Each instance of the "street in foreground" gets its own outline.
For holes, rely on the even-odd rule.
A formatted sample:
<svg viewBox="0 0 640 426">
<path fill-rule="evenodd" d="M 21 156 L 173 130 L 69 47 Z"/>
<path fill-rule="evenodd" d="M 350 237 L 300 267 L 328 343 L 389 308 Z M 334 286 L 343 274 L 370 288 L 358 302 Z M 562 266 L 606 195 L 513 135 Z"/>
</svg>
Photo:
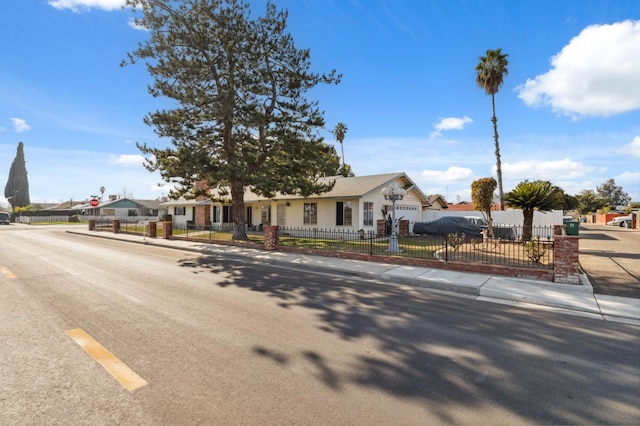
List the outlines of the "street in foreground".
<svg viewBox="0 0 640 426">
<path fill-rule="evenodd" d="M 0 383 L 0 424 L 17 424 L 384 424 L 491 423 L 514 424 L 636 424 L 640 422 L 640 327 L 497 305 L 394 285 L 253 264 L 249 259 L 241 261 L 64 233 L 60 230 L 27 228 L 0 230 Z M 94 353 L 108 353 L 115 358 L 109 375 L 109 363 Z M 127 388 L 130 372 L 143 381 Z M 107 352 L 92 352 L 93 341 Z"/>
</svg>

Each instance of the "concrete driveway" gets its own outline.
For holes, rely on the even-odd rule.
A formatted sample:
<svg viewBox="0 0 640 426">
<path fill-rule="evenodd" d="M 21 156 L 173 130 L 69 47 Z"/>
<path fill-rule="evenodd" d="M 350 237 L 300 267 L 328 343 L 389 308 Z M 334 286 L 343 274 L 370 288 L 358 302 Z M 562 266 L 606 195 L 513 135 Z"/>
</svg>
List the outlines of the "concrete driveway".
<svg viewBox="0 0 640 426">
<path fill-rule="evenodd" d="M 596 294 L 604 294 L 623 297 L 640 298 L 640 231 L 598 224 L 581 223 L 579 229 L 580 240 L 579 245 L 579 260 L 581 267 L 589 278 Z"/>
</svg>

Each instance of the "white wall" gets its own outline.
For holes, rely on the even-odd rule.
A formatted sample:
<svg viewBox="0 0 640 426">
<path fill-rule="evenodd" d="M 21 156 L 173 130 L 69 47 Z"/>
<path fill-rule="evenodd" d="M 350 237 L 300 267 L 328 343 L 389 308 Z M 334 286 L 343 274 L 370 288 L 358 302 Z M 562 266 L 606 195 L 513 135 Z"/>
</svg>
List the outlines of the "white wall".
<svg viewBox="0 0 640 426">
<path fill-rule="evenodd" d="M 509 225 L 522 226 L 524 221 L 522 210 L 506 210 L 504 211 L 492 211 L 491 213 L 494 224 L 505 224 Z M 546 212 L 534 211 L 533 226 L 536 227 L 538 226 L 545 227 L 562 224 L 563 210 L 555 210 L 550 212 Z M 472 216 L 483 217 L 482 213 L 474 210 L 464 211 L 430 210 L 423 211 L 422 222 L 429 222 L 445 216 Z"/>
</svg>

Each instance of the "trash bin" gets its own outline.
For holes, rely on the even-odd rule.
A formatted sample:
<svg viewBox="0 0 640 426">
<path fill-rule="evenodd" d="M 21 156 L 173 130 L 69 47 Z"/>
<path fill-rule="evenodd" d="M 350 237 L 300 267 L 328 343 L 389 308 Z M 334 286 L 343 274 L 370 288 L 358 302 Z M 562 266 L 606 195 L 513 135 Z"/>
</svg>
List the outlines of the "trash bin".
<svg viewBox="0 0 640 426">
<path fill-rule="evenodd" d="M 574 236 L 578 236 L 579 234 L 579 222 L 577 221 L 567 221 L 569 222 L 565 222 L 565 223 L 567 227 L 567 235 Z"/>
</svg>

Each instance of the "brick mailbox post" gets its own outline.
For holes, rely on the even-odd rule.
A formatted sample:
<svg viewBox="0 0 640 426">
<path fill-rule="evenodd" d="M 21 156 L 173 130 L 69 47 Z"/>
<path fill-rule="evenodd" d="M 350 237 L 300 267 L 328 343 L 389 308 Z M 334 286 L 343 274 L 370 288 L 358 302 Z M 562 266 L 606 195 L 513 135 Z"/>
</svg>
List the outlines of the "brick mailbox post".
<svg viewBox="0 0 640 426">
<path fill-rule="evenodd" d="M 112 220 L 112 229 L 114 233 L 119 233 L 120 231 L 120 221 L 116 219 Z"/>
<path fill-rule="evenodd" d="M 88 230 L 93 231 L 91 230 L 95 230 L 95 220 L 91 219 L 89 220 L 88 221 Z"/>
</svg>

